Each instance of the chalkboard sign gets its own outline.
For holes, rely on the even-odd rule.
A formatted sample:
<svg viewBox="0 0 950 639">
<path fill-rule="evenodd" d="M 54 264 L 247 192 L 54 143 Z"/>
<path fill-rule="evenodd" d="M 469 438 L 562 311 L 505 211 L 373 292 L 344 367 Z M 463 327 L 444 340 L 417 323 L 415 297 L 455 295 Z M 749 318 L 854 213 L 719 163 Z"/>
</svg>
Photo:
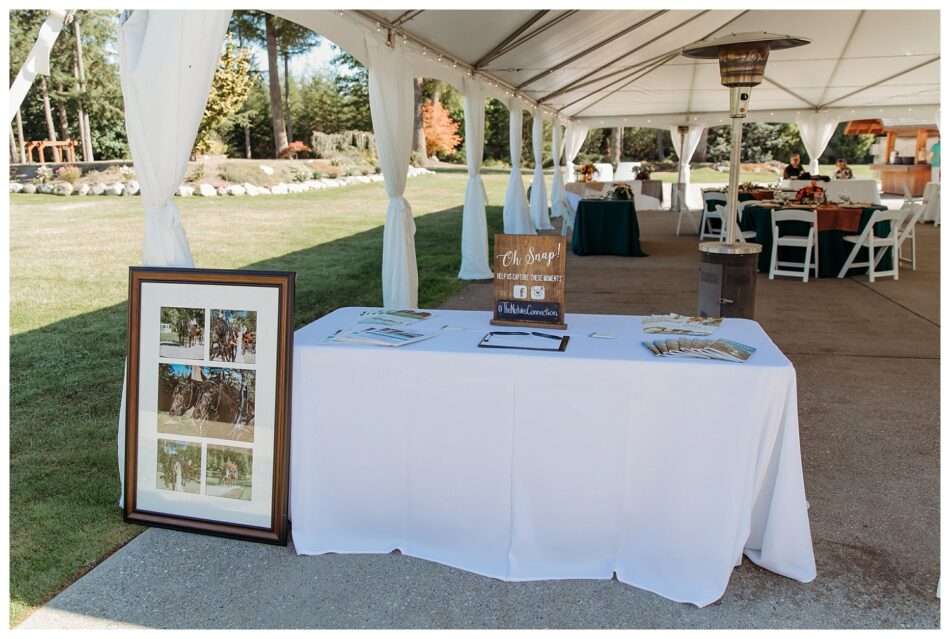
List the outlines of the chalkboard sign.
<svg viewBox="0 0 950 639">
<path fill-rule="evenodd" d="M 495 307 L 491 324 L 511 326 L 524 326 L 565 329 L 564 314 L 566 251 L 565 238 L 554 235 L 515 235 L 497 234 L 495 238 L 494 274 Z"/>
</svg>

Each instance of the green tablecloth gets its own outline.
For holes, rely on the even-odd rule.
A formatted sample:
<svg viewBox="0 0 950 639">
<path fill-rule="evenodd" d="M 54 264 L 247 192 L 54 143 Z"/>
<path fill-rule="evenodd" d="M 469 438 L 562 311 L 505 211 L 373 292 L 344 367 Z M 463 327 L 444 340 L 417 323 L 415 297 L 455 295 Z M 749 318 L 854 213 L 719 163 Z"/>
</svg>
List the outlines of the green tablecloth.
<svg viewBox="0 0 950 639">
<path fill-rule="evenodd" d="M 843 240 L 844 236 L 859 234 L 865 227 L 871 215 L 878 210 L 886 210 L 885 206 L 872 206 L 862 210 L 859 232 L 852 232 L 837 230 L 818 231 L 818 255 L 819 277 L 837 277 L 854 245 Z M 758 271 L 768 274 L 771 264 L 772 236 L 771 220 L 773 208 L 769 207 L 755 206 L 745 206 L 739 226 L 744 230 L 754 230 L 756 234 L 755 242 L 763 247 L 758 259 Z M 779 260 L 803 261 L 804 257 L 804 249 L 795 247 L 779 247 Z M 809 226 L 805 223 L 789 223 L 782 223 L 782 233 L 807 235 Z M 891 250 L 887 250 L 877 268 L 884 270 L 890 269 L 892 262 Z M 890 222 L 881 222 L 876 225 L 875 236 L 886 236 L 890 229 Z M 859 262 L 867 260 L 867 249 L 862 249 L 855 260 Z M 864 273 L 867 269 L 862 267 L 849 269 L 849 275 Z"/>
<path fill-rule="evenodd" d="M 639 228 L 634 202 L 627 200 L 580 200 L 576 214 L 572 244 L 572 251 L 578 255 L 593 255 L 600 254 L 645 257 L 645 253 L 640 249 Z"/>
</svg>

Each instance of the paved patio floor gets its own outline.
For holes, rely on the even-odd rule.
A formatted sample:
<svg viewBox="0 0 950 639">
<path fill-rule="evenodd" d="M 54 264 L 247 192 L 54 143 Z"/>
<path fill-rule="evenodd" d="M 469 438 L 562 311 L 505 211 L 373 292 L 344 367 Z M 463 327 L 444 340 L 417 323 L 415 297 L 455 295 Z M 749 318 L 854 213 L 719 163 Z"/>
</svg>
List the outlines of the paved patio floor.
<svg viewBox="0 0 950 639">
<path fill-rule="evenodd" d="M 734 573 L 727 592 L 718 603 L 699 610 L 614 581 L 581 580 L 507 583 L 397 554 L 297 557 L 292 550 L 153 529 L 144 533 L 32 615 L 21 628 L 98 628 L 124 626 L 191 628 L 789 628 L 872 628 L 937 627 L 940 601 L 934 596 L 939 570 L 939 229 L 919 225 L 918 271 L 902 270 L 900 280 L 868 283 L 864 277 L 803 282 L 759 277 L 757 319 L 794 363 L 798 372 L 801 442 L 819 578 L 803 585 L 761 569 L 746 560 Z M 645 259 L 569 256 L 567 304 L 570 312 L 602 313 L 695 312 L 698 274 L 695 237 L 673 237 L 674 215 L 647 211 L 640 216 Z M 477 282 L 449 301 L 446 308 L 490 308 L 491 286 Z"/>
</svg>

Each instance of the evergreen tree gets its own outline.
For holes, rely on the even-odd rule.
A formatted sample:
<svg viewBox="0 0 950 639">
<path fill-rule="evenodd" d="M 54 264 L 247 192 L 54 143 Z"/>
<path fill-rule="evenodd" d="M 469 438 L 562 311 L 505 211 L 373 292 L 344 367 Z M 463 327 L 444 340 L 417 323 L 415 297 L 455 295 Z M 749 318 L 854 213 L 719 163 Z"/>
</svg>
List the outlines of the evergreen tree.
<svg viewBox="0 0 950 639">
<path fill-rule="evenodd" d="M 340 49 L 337 55 L 332 59 L 332 63 L 337 67 L 337 74 L 334 79 L 336 87 L 343 100 L 343 107 L 341 113 L 341 125 L 345 129 L 372 131 L 372 122 L 369 105 L 368 82 L 368 70 L 350 54 Z"/>
</svg>

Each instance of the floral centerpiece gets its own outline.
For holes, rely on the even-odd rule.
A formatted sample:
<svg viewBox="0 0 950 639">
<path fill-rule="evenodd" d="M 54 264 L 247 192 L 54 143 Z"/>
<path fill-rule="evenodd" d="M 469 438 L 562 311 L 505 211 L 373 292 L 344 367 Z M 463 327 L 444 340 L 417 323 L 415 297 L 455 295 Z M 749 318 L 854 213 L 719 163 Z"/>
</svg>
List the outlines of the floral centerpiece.
<svg viewBox="0 0 950 639">
<path fill-rule="evenodd" d="M 620 183 L 612 188 L 609 193 L 610 199 L 619 200 L 624 200 L 628 201 L 634 199 L 634 194 L 632 188 L 627 184 Z"/>
<path fill-rule="evenodd" d="M 826 195 L 824 189 L 818 186 L 816 181 L 812 180 L 809 186 L 804 187 L 797 192 L 795 199 L 803 204 L 824 204 L 826 201 Z"/>
<path fill-rule="evenodd" d="M 579 168 L 579 174 L 582 178 L 585 183 L 589 183 L 593 180 L 593 176 L 598 173 L 597 169 L 595 167 L 592 163 L 586 163 Z"/>
</svg>

